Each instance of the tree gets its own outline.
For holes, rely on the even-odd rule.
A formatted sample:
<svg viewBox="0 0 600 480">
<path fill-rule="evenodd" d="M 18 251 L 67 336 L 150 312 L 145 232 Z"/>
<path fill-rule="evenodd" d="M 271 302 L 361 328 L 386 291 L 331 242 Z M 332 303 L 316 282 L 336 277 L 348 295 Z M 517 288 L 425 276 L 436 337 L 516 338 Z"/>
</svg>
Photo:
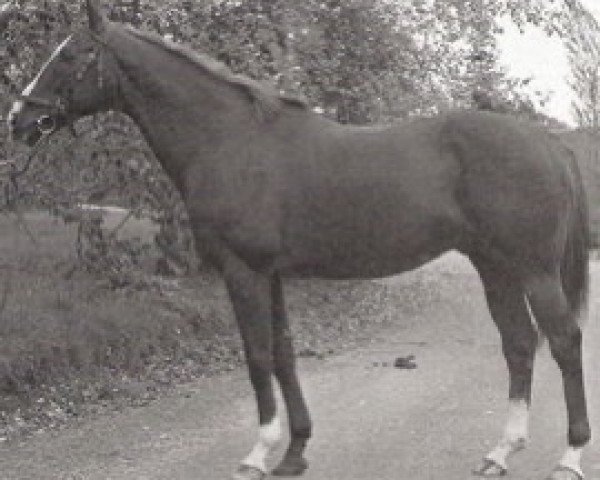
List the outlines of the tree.
<svg viewBox="0 0 600 480">
<path fill-rule="evenodd" d="M 572 74 L 571 89 L 575 96 L 572 106 L 579 127 L 598 129 L 600 120 L 600 98 L 599 94 L 600 56 L 600 26 L 592 14 L 577 0 L 567 2 L 568 14 L 565 18 L 565 43 Z"/>
</svg>

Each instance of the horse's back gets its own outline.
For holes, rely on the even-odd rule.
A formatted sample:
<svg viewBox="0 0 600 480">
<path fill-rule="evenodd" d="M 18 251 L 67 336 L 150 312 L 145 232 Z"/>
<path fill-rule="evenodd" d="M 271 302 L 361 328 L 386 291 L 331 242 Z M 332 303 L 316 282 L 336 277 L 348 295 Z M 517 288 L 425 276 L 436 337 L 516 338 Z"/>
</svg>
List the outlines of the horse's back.
<svg viewBox="0 0 600 480">
<path fill-rule="evenodd" d="M 288 184 L 282 199 L 285 212 L 283 219 L 282 240 L 285 257 L 284 264 L 291 264 L 291 271 L 332 277 L 377 276 L 392 274 L 415 267 L 455 246 L 455 237 L 460 234 L 462 220 L 454 195 L 455 185 L 459 174 L 458 163 L 441 155 L 439 140 L 441 123 L 439 119 L 420 119 L 399 125 L 368 127 L 344 126 L 326 122 L 307 125 L 300 137 L 306 136 L 300 147 L 290 150 L 283 161 L 290 173 L 284 176 Z"/>
</svg>

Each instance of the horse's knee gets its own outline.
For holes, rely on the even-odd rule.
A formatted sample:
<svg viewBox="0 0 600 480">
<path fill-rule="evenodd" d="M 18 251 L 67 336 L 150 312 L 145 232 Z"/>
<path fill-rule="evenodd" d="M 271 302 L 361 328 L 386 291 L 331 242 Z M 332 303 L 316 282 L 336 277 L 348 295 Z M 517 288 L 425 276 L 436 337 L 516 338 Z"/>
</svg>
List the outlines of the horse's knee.
<svg viewBox="0 0 600 480">
<path fill-rule="evenodd" d="M 279 381 L 286 383 L 290 380 L 294 380 L 296 373 L 296 363 L 293 349 L 291 348 L 276 348 L 274 352 L 274 372 Z"/>
<path fill-rule="evenodd" d="M 274 366 L 271 352 L 265 349 L 249 349 L 246 353 L 246 361 L 248 366 L 250 378 L 253 385 L 257 388 L 264 386 L 270 385 L 271 380 L 271 376 L 274 370 Z"/>
<path fill-rule="evenodd" d="M 266 375 L 272 373 L 274 369 L 274 363 L 272 357 L 271 351 L 264 351 L 249 351 L 247 355 L 247 363 L 251 371 L 260 374 Z"/>
<path fill-rule="evenodd" d="M 502 345 L 503 353 L 508 363 L 509 367 L 513 366 L 517 368 L 522 368 L 531 369 L 533 366 L 533 361 L 538 341 L 538 334 L 530 325 L 509 336 L 503 334 L 502 341 Z"/>
</svg>

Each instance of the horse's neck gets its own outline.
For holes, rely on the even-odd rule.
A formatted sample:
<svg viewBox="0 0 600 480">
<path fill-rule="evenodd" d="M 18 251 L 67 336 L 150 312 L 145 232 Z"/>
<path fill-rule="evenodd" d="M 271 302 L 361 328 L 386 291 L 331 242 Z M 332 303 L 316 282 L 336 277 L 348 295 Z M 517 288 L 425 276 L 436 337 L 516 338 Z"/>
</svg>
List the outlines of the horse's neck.
<svg viewBox="0 0 600 480">
<path fill-rule="evenodd" d="M 203 160 L 210 162 L 210 153 L 218 151 L 225 136 L 223 130 L 227 125 L 227 136 L 236 136 L 236 125 L 242 125 L 234 120 L 242 120 L 246 108 L 241 100 L 241 96 L 228 85 L 168 51 L 122 32 L 117 52 L 121 73 L 121 109 L 135 121 L 165 170 L 180 189 L 184 188 L 185 177 L 191 164 L 196 164 Z"/>
</svg>

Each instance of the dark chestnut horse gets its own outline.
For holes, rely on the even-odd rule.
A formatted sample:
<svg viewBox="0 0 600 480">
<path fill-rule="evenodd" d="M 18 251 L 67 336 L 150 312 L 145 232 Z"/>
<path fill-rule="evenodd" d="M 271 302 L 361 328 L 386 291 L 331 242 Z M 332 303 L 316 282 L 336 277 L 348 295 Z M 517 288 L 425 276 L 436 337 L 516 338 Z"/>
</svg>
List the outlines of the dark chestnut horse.
<svg viewBox="0 0 600 480">
<path fill-rule="evenodd" d="M 547 337 L 552 353 L 562 372 L 568 417 L 568 448 L 549 478 L 581 479 L 580 456 L 590 437 L 582 373 L 581 332 L 577 318 L 586 300 L 588 252 L 588 219 L 580 175 L 571 153 L 550 133 L 507 116 L 486 112 L 456 112 L 385 127 L 342 126 L 318 115 L 299 102 L 279 96 L 247 78 L 236 76 L 221 64 L 152 35 L 105 20 L 96 1 L 87 0 L 89 27 L 76 31 L 62 43 L 10 111 L 9 124 L 14 138 L 33 144 L 43 135 L 95 112 L 112 109 L 127 113 L 137 124 L 186 203 L 197 247 L 222 272 L 238 321 L 257 402 L 260 425 L 259 440 L 235 474 L 237 479 L 254 479 L 266 476 L 265 459 L 282 436 L 272 381 L 279 381 L 287 409 L 291 438 L 287 452 L 273 474 L 297 475 L 307 467 L 303 454 L 312 428 L 297 376 L 290 332 L 284 305 L 281 278 L 285 276 L 314 276 L 332 278 L 367 278 L 391 275 L 414 268 L 454 248 L 470 258 L 482 278 L 491 314 L 499 330 L 510 375 L 508 423 L 499 442 L 475 472 L 487 476 L 504 474 L 508 455 L 525 446 L 534 357 L 539 331 Z"/>
</svg>

